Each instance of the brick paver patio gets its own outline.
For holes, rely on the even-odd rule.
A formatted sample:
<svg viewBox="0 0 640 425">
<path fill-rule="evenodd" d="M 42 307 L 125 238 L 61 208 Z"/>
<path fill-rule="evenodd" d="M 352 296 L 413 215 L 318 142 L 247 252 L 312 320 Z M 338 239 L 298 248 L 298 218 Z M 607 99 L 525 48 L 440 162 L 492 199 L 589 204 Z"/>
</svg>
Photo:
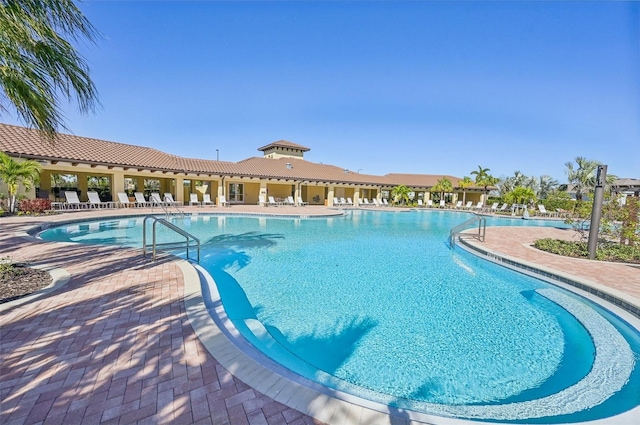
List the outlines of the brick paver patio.
<svg viewBox="0 0 640 425">
<path fill-rule="evenodd" d="M 296 425 L 321 423 L 263 395 L 233 376 L 205 349 L 195 334 L 186 315 L 183 297 L 183 276 L 175 261 L 168 256 L 154 263 L 134 249 L 45 242 L 19 234 L 39 223 L 106 213 L 93 211 L 38 218 L 30 217 L 0 218 L 0 256 L 41 266 L 64 269 L 69 275 L 70 281 L 60 289 L 18 306 L 0 305 L 0 423 L 5 424 L 240 424 Z M 584 276 L 640 298 L 640 270 L 622 265 L 604 265 L 543 254 L 522 245 L 541 233 L 525 228 L 499 228 L 487 230 L 487 247 Z M 324 208 L 306 208 L 304 214 L 327 212 Z M 300 209 L 280 208 L 279 213 L 300 213 Z M 121 210 L 108 210 L 106 214 L 127 214 Z M 409 423 L 405 418 L 392 423 Z M 248 206 L 243 211 L 257 210 Z"/>
</svg>

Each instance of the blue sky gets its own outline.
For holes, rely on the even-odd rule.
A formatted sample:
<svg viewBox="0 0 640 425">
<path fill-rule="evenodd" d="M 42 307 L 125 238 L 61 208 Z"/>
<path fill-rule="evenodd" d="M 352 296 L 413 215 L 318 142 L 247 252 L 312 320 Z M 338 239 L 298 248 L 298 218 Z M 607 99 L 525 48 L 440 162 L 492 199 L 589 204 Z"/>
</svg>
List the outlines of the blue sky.
<svg viewBox="0 0 640 425">
<path fill-rule="evenodd" d="M 415 1 L 235 2 L 207 1 L 86 1 L 80 7 L 105 37 L 95 46 L 81 44 L 79 48 L 90 65 L 103 107 L 94 116 L 81 116 L 70 106 L 65 109 L 69 129 L 77 135 L 151 147 L 187 157 L 215 159 L 218 148 L 220 160 L 236 161 L 261 154 L 255 149 L 282 138 L 312 148 L 305 156 L 310 161 L 328 163 L 369 174 L 404 173 L 446 174 L 462 177 L 481 165 L 500 178 L 518 171 L 530 176 L 550 175 L 564 182 L 566 163 L 579 155 L 608 164 L 609 174 L 640 179 L 640 2 Z M 4 122 L 20 122 L 3 115 Z"/>
</svg>

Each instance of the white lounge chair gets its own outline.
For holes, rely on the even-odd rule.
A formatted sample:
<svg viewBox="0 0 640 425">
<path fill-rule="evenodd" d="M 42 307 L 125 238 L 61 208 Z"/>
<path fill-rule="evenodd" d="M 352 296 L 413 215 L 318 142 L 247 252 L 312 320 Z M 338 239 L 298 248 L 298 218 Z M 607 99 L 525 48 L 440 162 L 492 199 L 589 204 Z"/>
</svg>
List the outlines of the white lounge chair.
<svg viewBox="0 0 640 425">
<path fill-rule="evenodd" d="M 201 206 L 201 202 L 198 200 L 198 196 L 197 193 L 190 193 L 190 198 L 189 205 L 191 206 L 196 205 Z"/>
<path fill-rule="evenodd" d="M 555 216 L 556 214 L 557 213 L 547 211 L 545 206 L 542 204 L 538 204 L 538 209 L 540 214 L 544 216 Z"/>
<path fill-rule="evenodd" d="M 388 207 L 390 205 L 385 197 L 384 199 L 383 197 L 382 202 L 382 204 L 380 205 Z"/>
<path fill-rule="evenodd" d="M 206 205 L 215 206 L 215 204 L 212 200 L 211 202 L 210 194 L 206 193 L 204 194 L 203 195 L 203 201 L 200 203 L 204 206 Z"/>
<path fill-rule="evenodd" d="M 334 197 L 333 200 L 334 198 L 333 202 L 334 206 L 340 206 L 342 205 L 339 199 L 339 198 Z"/>
<path fill-rule="evenodd" d="M 129 207 L 133 205 L 133 203 L 129 200 L 128 195 L 124 192 L 119 192 L 117 193 L 118 199 L 117 203 L 118 207 Z"/>
<path fill-rule="evenodd" d="M 362 198 L 360 203 L 361 205 L 366 207 L 371 206 L 371 205 L 368 200 L 368 198 Z"/>
<path fill-rule="evenodd" d="M 475 208 L 477 210 L 481 211 L 483 206 L 483 202 L 478 202 Z"/>
<path fill-rule="evenodd" d="M 349 205 L 353 206 L 354 204 L 353 200 L 351 199 L 353 198 L 347 198 L 347 205 Z"/>
<path fill-rule="evenodd" d="M 88 203 L 89 208 L 108 208 L 110 207 L 112 203 L 110 202 L 104 202 L 100 200 L 98 192 L 92 191 L 88 191 L 87 193 L 89 200 L 89 205 Z"/>
<path fill-rule="evenodd" d="M 506 210 L 508 206 L 508 203 L 503 203 L 503 205 L 497 210 L 501 212 L 507 211 Z"/>
<path fill-rule="evenodd" d="M 498 208 L 499 202 L 495 202 L 495 204 L 494 202 L 488 211 L 490 212 L 494 212 L 498 210 Z"/>
<path fill-rule="evenodd" d="M 165 204 L 175 206 L 182 206 L 182 202 L 175 201 L 171 193 L 164 193 L 164 196 Z"/>
<path fill-rule="evenodd" d="M 151 202 L 146 200 L 143 193 L 141 192 L 136 192 L 134 193 L 135 199 L 135 206 L 139 207 L 143 207 L 150 206 L 153 204 Z"/>
<path fill-rule="evenodd" d="M 467 209 L 471 209 L 471 208 L 473 204 L 473 202 L 472 201 L 468 201 L 465 206 L 464 208 Z"/>
<path fill-rule="evenodd" d="M 426 201 L 426 205 L 428 208 L 432 208 L 433 206 L 433 201 L 430 199 Z"/>
<path fill-rule="evenodd" d="M 66 201 L 63 207 L 69 209 L 79 209 L 88 207 L 87 203 L 80 202 L 77 192 L 73 191 L 65 191 L 65 197 Z"/>
<path fill-rule="evenodd" d="M 380 207 L 381 205 L 377 198 L 372 198 L 372 202 L 375 207 Z"/>
<path fill-rule="evenodd" d="M 218 205 L 221 206 L 225 206 L 229 207 L 230 205 L 230 203 L 226 200 L 226 196 L 222 195 L 221 194 L 218 198 Z"/>
<path fill-rule="evenodd" d="M 297 197 L 299 207 L 300 206 L 304 206 L 308 205 L 308 202 L 304 202 L 300 196 Z"/>
<path fill-rule="evenodd" d="M 440 200 L 439 203 L 439 208 L 444 208 L 446 207 L 445 202 L 445 200 Z"/>
<path fill-rule="evenodd" d="M 260 206 L 268 206 L 268 202 L 266 200 L 264 195 L 259 195 L 259 199 L 258 204 Z"/>
<path fill-rule="evenodd" d="M 422 200 L 423 199 L 419 199 L 418 198 L 417 203 L 418 208 L 424 208 L 425 205 L 424 204 Z"/>
<path fill-rule="evenodd" d="M 456 209 L 460 209 L 462 206 L 462 201 L 457 201 L 457 202 L 454 208 Z"/>
<path fill-rule="evenodd" d="M 149 202 L 150 202 L 152 206 L 160 206 L 164 204 L 164 203 L 160 197 L 159 193 L 151 193 Z"/>
<path fill-rule="evenodd" d="M 293 206 L 296 206 L 296 204 L 294 200 L 293 196 L 289 196 L 286 198 L 285 205 Z"/>
</svg>

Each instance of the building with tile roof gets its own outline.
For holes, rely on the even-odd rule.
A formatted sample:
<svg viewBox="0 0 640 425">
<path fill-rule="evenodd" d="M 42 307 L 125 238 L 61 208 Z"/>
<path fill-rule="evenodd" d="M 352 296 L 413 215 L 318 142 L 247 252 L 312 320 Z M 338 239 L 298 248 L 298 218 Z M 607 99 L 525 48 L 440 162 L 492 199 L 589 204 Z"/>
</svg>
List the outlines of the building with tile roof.
<svg viewBox="0 0 640 425">
<path fill-rule="evenodd" d="M 448 178 L 456 188 L 461 179 L 453 176 L 418 174 L 388 174 L 384 176 L 361 174 L 338 166 L 311 162 L 304 159 L 304 155 L 310 148 L 283 140 L 271 143 L 257 149 L 263 153 L 263 157 L 251 157 L 238 162 L 231 162 L 180 157 L 150 148 L 60 133 L 54 144 L 44 140 L 36 130 L 0 123 L 0 149 L 12 157 L 37 160 L 43 168 L 39 185 L 31 195 L 58 201 L 65 190 L 77 190 L 81 200 L 87 200 L 87 191 L 94 190 L 99 192 L 103 201 L 113 200 L 117 192 L 144 192 L 147 196 L 152 192 L 171 193 L 178 202 L 189 199 L 189 193 L 198 193 L 201 200 L 206 192 L 214 199 L 224 196 L 231 203 L 244 203 L 257 204 L 260 196 L 272 195 L 276 198 L 299 197 L 311 204 L 332 206 L 334 198 L 345 197 L 354 200 L 388 197 L 395 186 L 408 185 L 416 199 L 430 199 L 430 190 L 440 178 Z M 480 201 L 483 195 L 483 188 L 466 188 L 465 193 L 467 200 Z M 463 191 L 455 189 L 448 200 L 453 203 Z"/>
</svg>

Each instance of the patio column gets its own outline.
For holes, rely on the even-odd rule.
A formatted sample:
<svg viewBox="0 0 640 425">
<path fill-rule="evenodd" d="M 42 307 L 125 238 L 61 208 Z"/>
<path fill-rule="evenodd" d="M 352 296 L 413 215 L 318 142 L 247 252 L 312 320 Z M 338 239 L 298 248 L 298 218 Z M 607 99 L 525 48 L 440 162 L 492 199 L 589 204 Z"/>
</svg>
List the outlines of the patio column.
<svg viewBox="0 0 640 425">
<path fill-rule="evenodd" d="M 356 186 L 354 190 L 354 196 L 353 200 L 354 206 L 358 206 L 359 205 L 360 191 L 360 187 L 358 186 Z"/>
<path fill-rule="evenodd" d="M 184 177 L 178 176 L 176 176 L 175 181 L 175 194 L 176 198 L 174 199 L 176 202 L 180 202 L 184 203 Z"/>
<path fill-rule="evenodd" d="M 125 192 L 125 171 L 120 171 L 112 170 L 112 188 L 113 186 L 112 195 L 112 200 L 117 199 L 117 193 L 121 192 Z"/>
<path fill-rule="evenodd" d="M 332 206 L 333 206 L 334 191 L 334 187 L 333 185 L 329 185 L 328 187 L 327 202 L 327 206 L 331 207 Z"/>
</svg>

